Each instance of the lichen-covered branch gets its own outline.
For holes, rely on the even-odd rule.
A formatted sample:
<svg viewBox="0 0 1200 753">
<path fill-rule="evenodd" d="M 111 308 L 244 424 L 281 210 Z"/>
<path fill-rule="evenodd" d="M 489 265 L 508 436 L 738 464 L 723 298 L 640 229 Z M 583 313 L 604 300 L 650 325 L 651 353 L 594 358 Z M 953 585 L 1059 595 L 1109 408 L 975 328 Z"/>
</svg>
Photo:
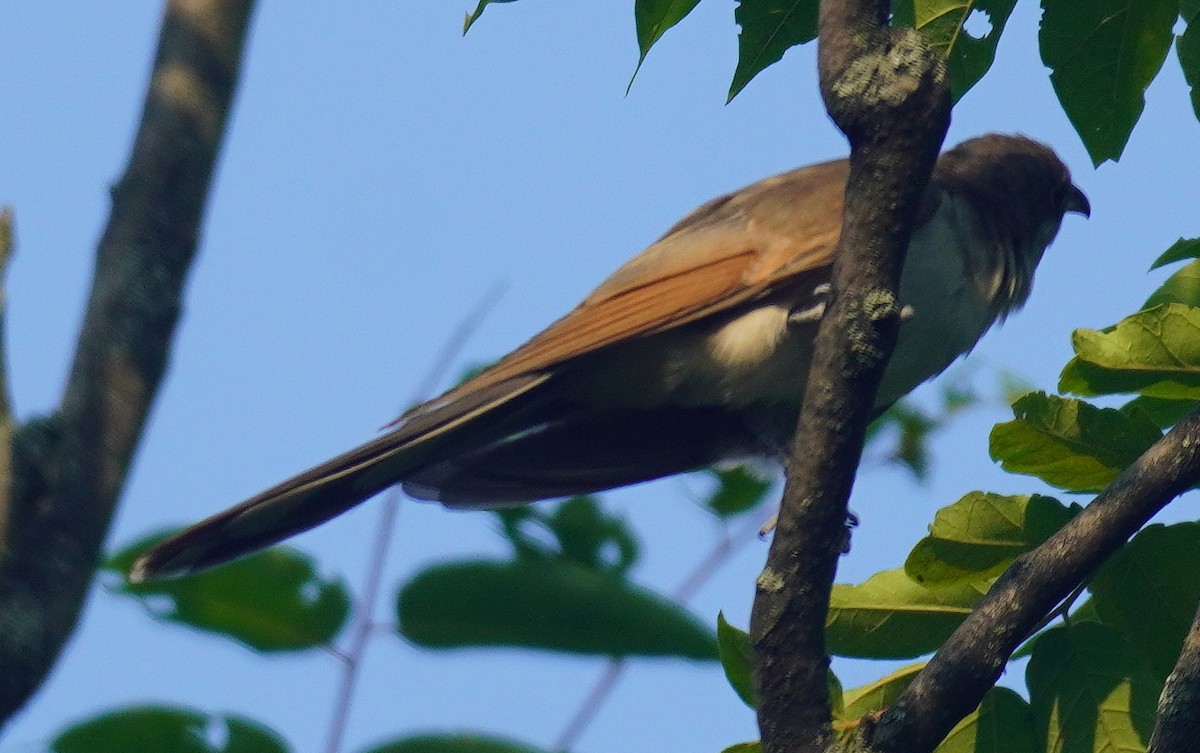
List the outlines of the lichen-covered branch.
<svg viewBox="0 0 1200 753">
<path fill-rule="evenodd" d="M 1200 412 L 1182 421 L 1121 474 L 1102 494 L 1042 545 L 1020 557 L 995 583 L 985 598 L 943 646 L 892 707 L 883 714 L 869 736 L 872 749 L 884 753 L 909 753 L 932 750 L 961 718 L 974 709 L 997 680 L 1012 653 L 1038 623 L 1167 503 L 1200 481 Z M 1192 664 L 1196 664 L 1195 644 L 1200 642 L 1195 626 L 1189 639 L 1194 648 L 1184 654 Z"/>
<path fill-rule="evenodd" d="M 17 433 L 13 446 L 14 477 L 2 500 L 8 523 L 0 550 L 0 718 L 6 721 L 41 683 L 77 622 L 134 452 L 164 372 L 182 303 L 183 286 L 197 247 L 203 212 L 238 78 L 252 0 L 170 0 L 166 9 L 141 121 L 126 170 L 112 190 L 112 210 L 97 250 L 93 283 L 72 366 L 60 407 L 53 419 L 32 422 Z"/>
<path fill-rule="evenodd" d="M 819 67 L 822 93 L 829 113 L 851 142 L 851 164 L 841 238 L 833 273 L 833 296 L 818 334 L 779 518 L 766 566 L 759 579 L 750 628 L 756 649 L 760 725 L 765 753 L 822 751 L 829 741 L 828 660 L 824 646 L 824 626 L 835 569 L 845 538 L 846 505 L 880 378 L 895 341 L 899 315 L 895 291 L 917 210 L 948 125 L 950 108 L 944 61 L 914 30 L 889 28 L 887 0 L 823 0 L 820 7 Z"/>
</svg>

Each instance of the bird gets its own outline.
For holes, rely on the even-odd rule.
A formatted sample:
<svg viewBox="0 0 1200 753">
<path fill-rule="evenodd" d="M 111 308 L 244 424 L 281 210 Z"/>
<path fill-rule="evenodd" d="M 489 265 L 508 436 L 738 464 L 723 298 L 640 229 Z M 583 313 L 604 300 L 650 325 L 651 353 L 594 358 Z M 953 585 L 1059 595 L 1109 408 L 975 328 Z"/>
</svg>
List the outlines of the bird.
<svg viewBox="0 0 1200 753">
<path fill-rule="evenodd" d="M 795 169 L 707 202 L 676 223 L 663 236 L 608 277 L 574 309 L 485 370 L 443 394 L 408 410 L 379 436 L 161 541 L 136 560 L 128 575 L 132 582 L 184 575 L 243 556 L 331 519 L 396 483 L 410 496 L 456 508 L 489 508 L 596 492 L 706 467 L 717 462 L 759 456 L 786 459 L 803 399 L 813 340 L 830 291 L 831 270 L 840 234 L 849 164 L 843 159 Z M 899 282 L 899 302 L 907 310 L 875 400 L 878 413 L 969 351 L 989 328 L 1025 304 L 1036 268 L 1068 212 L 1090 217 L 1091 207 L 1061 159 L 1046 145 L 1021 135 L 989 134 L 967 140 L 939 156 L 921 203 Z"/>
</svg>

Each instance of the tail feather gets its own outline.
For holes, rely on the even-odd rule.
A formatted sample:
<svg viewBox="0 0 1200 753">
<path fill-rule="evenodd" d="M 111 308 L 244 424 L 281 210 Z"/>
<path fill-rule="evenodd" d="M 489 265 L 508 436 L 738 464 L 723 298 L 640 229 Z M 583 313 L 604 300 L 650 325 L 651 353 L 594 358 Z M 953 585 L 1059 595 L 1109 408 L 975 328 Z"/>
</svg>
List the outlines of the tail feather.
<svg viewBox="0 0 1200 753">
<path fill-rule="evenodd" d="M 404 424 L 390 432 L 277 485 L 229 509 L 200 522 L 164 540 L 141 556 L 130 569 L 129 580 L 137 583 L 153 578 L 177 576 L 221 564 L 275 543 L 331 519 L 399 481 L 427 463 L 494 441 L 514 424 L 526 420 L 531 401 L 522 399 L 548 381 L 546 376 L 536 375 L 521 379 L 515 379 L 407 419 Z"/>
</svg>

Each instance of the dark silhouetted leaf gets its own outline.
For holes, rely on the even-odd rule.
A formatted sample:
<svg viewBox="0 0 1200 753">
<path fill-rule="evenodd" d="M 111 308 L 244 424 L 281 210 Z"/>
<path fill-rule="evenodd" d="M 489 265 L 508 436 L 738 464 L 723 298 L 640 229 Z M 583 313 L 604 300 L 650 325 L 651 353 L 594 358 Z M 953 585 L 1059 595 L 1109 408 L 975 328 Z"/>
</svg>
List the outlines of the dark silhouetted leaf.
<svg viewBox="0 0 1200 753">
<path fill-rule="evenodd" d="M 130 584 L 123 578 L 129 567 L 141 552 L 162 538 L 160 534 L 142 540 L 114 555 L 104 566 L 120 576 L 109 585 L 114 592 L 134 597 L 156 618 L 231 638 L 256 650 L 266 652 L 310 649 L 329 645 L 344 626 L 350 610 L 350 597 L 343 581 L 320 578 L 312 559 L 286 547 L 276 547 L 235 561 L 215 569 L 176 579 Z"/>
<path fill-rule="evenodd" d="M 1037 743 L 1029 750 L 1064 751 L 1140 751 L 1145 749 L 1154 720 L 1158 693 L 1161 688 L 1133 648 L 1111 628 L 1100 623 L 1087 622 L 1052 629 L 1036 638 L 1026 676 Z"/>
<path fill-rule="evenodd" d="M 563 501 L 551 513 L 532 506 L 511 507 L 494 511 L 501 520 L 504 534 L 514 546 L 518 556 L 540 559 L 564 559 L 598 571 L 624 573 L 637 560 L 638 545 L 632 531 L 623 520 L 604 511 L 594 496 L 580 496 Z"/>
<path fill-rule="evenodd" d="M 1160 69 L 1173 41 L 1173 28 L 1179 13 L 1178 0 L 1043 0 L 1043 14 L 1039 38 L 1042 61 L 1052 69 L 1051 81 L 1067 115 L 1084 143 L 1094 163 L 1118 159 L 1144 107 L 1143 93 Z"/>
<path fill-rule="evenodd" d="M 951 93 L 954 101 L 958 101 L 989 69 L 994 59 L 996 47 L 1016 0 L 896 0 L 892 5 L 894 22 L 919 29 L 931 45 L 947 56 Z M 974 33 L 978 22 L 988 24 L 987 32 L 980 34 Z"/>
<path fill-rule="evenodd" d="M 380 744 L 361 753 L 547 753 L 544 749 L 505 738 L 482 734 L 462 732 L 458 733 L 433 733 L 410 736 Z"/>
<path fill-rule="evenodd" d="M 1194 1 L 1186 0 L 1181 3 L 1181 13 L 1187 21 L 1185 32 L 1176 38 L 1176 47 L 1179 61 L 1186 81 L 1190 88 L 1190 97 L 1195 115 L 1200 120 L 1200 9 Z"/>
<path fill-rule="evenodd" d="M 907 577 L 902 569 L 876 573 L 861 585 L 836 584 L 833 588 L 827 624 L 827 649 L 832 655 L 865 658 L 882 658 L 899 659 L 916 657 L 936 649 L 961 622 L 978 602 L 987 588 L 982 584 L 959 585 L 942 588 L 927 587 Z"/>
<path fill-rule="evenodd" d="M 465 17 L 462 32 L 464 36 L 469 29 L 482 14 L 487 6 L 493 3 L 506 3 L 515 2 L 515 0 L 479 0 L 478 4 L 473 12 L 468 12 Z"/>
<path fill-rule="evenodd" d="M 56 753 L 219 753 L 287 753 L 288 747 L 278 735 L 267 727 L 238 715 L 211 715 L 185 708 L 162 706 L 137 706 L 114 711 L 74 724 L 55 738 L 49 748 Z"/>
<path fill-rule="evenodd" d="M 1194 400 L 1171 400 L 1140 396 L 1129 402 L 1129 407 L 1142 411 L 1160 428 L 1165 429 L 1173 426 L 1185 417 L 1200 408 L 1200 401 Z"/>
<path fill-rule="evenodd" d="M 705 502 L 706 507 L 721 517 L 731 517 L 756 508 L 763 502 L 774 483 L 774 479 L 762 477 L 754 468 L 744 465 L 738 465 L 726 468 L 711 468 L 704 471 L 717 480 L 718 486 Z"/>
<path fill-rule="evenodd" d="M 602 572 L 564 560 L 524 559 L 512 562 L 473 561 L 439 565 L 425 569 L 403 587 L 398 598 L 399 629 L 403 637 L 428 648 L 454 648 L 476 646 L 510 646 L 609 656 L 668 655 L 705 660 L 717 659 L 716 636 L 689 612 L 655 593 L 635 585 L 613 573 Z"/>
<path fill-rule="evenodd" d="M 1018 556 L 1038 545 L 1070 519 L 1076 512 L 1050 497 L 1006 496 L 980 492 L 971 492 L 952 505 L 938 511 L 927 537 L 918 542 L 906 560 L 905 570 L 909 577 L 921 583 L 934 586 L 976 582 L 997 576 Z"/>
<path fill-rule="evenodd" d="M 758 73 L 781 59 L 784 53 L 792 47 L 816 39 L 818 0 L 741 0 L 734 12 L 735 22 L 740 26 L 738 62 L 727 98 L 731 101 Z"/>
<path fill-rule="evenodd" d="M 1181 237 L 1152 263 L 1150 269 L 1153 270 L 1174 262 L 1190 259 L 1200 258 L 1200 238 L 1187 239 Z"/>
<path fill-rule="evenodd" d="M 1104 623 L 1117 629 L 1123 637 L 1146 655 L 1153 670 L 1164 680 L 1175 663 L 1200 601 L 1200 580 L 1195 575 L 1200 572 L 1200 523 L 1182 523 L 1169 526 L 1153 525 L 1143 530 L 1113 556 L 1096 575 L 1089 585 L 1095 610 Z"/>
<path fill-rule="evenodd" d="M 639 57 L 634 77 L 652 46 L 662 37 L 664 33 L 688 15 L 700 0 L 634 0 L 634 13 L 639 52 Z"/>
<path fill-rule="evenodd" d="M 1098 491 L 1103 489 L 1130 463 L 1161 437 L 1161 431 L 1146 415 L 1133 408 L 1112 409 L 1095 407 L 1082 401 L 1037 393 L 1021 397 L 1013 406 L 1016 420 L 994 426 L 990 439 L 990 453 L 1007 471 L 1035 476 L 1059 488 L 1076 492 Z"/>
</svg>

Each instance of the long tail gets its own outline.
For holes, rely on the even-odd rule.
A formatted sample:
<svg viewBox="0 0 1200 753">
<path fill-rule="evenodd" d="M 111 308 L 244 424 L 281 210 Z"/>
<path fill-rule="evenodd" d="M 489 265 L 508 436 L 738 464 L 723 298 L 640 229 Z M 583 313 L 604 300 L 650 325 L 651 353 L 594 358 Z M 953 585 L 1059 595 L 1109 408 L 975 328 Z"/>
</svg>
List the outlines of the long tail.
<svg viewBox="0 0 1200 753">
<path fill-rule="evenodd" d="M 442 406 L 434 406 L 390 432 L 300 474 L 172 536 L 142 555 L 133 565 L 128 576 L 131 582 L 181 575 L 211 567 L 271 545 L 339 515 L 433 461 L 459 452 L 464 447 L 497 435 L 531 401 L 519 400 L 547 380 L 545 376 L 533 376 L 505 383 Z"/>
</svg>

